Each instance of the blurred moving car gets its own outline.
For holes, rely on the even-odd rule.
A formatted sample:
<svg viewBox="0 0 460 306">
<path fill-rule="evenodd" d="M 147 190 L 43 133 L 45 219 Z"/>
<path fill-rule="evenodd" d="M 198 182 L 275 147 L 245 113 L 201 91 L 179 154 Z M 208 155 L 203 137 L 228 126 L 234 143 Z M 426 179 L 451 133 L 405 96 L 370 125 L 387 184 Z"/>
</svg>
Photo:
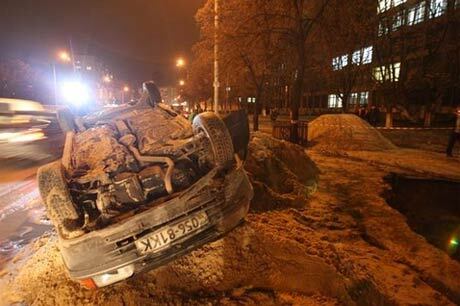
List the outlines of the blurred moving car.
<svg viewBox="0 0 460 306">
<path fill-rule="evenodd" d="M 50 157 L 49 149 L 46 142 L 47 138 L 45 130 L 50 123 L 53 114 L 46 110 L 40 103 L 33 101 L 17 99 L 0 98 L 0 159 L 15 159 L 42 160 Z"/>
<path fill-rule="evenodd" d="M 50 113 L 38 102 L 33 101 L 29 100 L 15 99 L 5 98 L 0 98 L 0 128 L 17 127 L 29 127 L 35 125 L 48 123 L 50 118 Z"/>
<path fill-rule="evenodd" d="M 60 251 L 71 278 L 77 280 L 84 286 L 90 288 L 103 287 L 130 277 L 136 273 L 163 265 L 171 260 L 221 236 L 239 224 L 246 215 L 253 195 L 253 190 L 243 167 L 243 161 L 246 155 L 249 138 L 247 115 L 243 112 L 231 114 L 225 118 L 209 112 L 198 115 L 192 123 L 162 103 L 158 90 L 152 82 L 145 82 L 144 95 L 137 104 L 105 109 L 100 112 L 83 117 L 73 118 L 68 114 L 58 114 L 63 128 L 67 130 L 62 160 L 44 166 L 38 170 L 39 189 L 49 216 L 58 233 Z"/>
</svg>

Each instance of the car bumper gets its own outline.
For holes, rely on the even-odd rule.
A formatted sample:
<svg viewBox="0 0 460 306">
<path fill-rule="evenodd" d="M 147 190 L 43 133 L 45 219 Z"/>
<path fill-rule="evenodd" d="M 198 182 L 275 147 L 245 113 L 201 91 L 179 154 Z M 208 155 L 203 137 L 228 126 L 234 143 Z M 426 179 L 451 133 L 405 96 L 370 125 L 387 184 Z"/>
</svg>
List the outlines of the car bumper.
<svg viewBox="0 0 460 306">
<path fill-rule="evenodd" d="M 91 283 L 95 287 L 101 287 L 122 280 L 142 271 L 158 267 L 202 245 L 218 238 L 239 224 L 246 215 L 254 192 L 242 167 L 229 172 L 216 188 L 215 179 L 204 178 L 181 195 L 167 202 L 163 203 L 133 217 L 122 224 L 116 224 L 105 229 L 89 233 L 80 238 L 69 240 L 60 239 L 60 249 L 70 277 L 85 284 Z M 165 226 L 179 222 L 192 214 L 205 211 L 210 222 L 198 232 L 194 232 L 173 242 L 165 249 L 145 255 L 140 255 L 136 248 L 134 241 Z"/>
</svg>

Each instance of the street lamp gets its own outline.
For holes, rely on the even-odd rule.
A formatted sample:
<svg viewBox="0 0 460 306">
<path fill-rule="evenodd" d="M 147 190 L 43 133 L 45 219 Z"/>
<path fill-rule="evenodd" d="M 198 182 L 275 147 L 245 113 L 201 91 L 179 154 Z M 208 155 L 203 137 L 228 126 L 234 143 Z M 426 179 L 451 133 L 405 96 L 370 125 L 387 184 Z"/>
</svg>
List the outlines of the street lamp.
<svg viewBox="0 0 460 306">
<path fill-rule="evenodd" d="M 68 52 L 66 51 L 60 51 L 58 54 L 58 58 L 63 62 L 70 62 L 71 60 L 71 58 Z"/>
<path fill-rule="evenodd" d="M 185 60 L 182 58 L 178 58 L 176 61 L 176 67 L 181 68 L 185 66 Z"/>
<path fill-rule="evenodd" d="M 105 75 L 103 78 L 103 82 L 108 83 L 112 82 L 111 81 L 111 79 L 109 75 Z"/>
<path fill-rule="evenodd" d="M 180 86 L 184 86 L 185 85 L 185 81 L 184 80 L 180 80 L 179 83 Z"/>
<path fill-rule="evenodd" d="M 126 84 L 122 89 L 122 104 L 126 103 L 125 102 L 125 93 L 127 93 L 131 90 L 130 89 Z"/>
<path fill-rule="evenodd" d="M 56 106 L 57 104 L 57 83 L 56 68 L 56 64 L 54 60 L 52 63 L 53 74 L 54 88 L 54 100 Z M 62 51 L 62 50 L 57 53 L 57 60 L 58 60 L 64 63 L 69 63 L 71 60 L 71 58 L 68 52 L 66 51 Z"/>
</svg>

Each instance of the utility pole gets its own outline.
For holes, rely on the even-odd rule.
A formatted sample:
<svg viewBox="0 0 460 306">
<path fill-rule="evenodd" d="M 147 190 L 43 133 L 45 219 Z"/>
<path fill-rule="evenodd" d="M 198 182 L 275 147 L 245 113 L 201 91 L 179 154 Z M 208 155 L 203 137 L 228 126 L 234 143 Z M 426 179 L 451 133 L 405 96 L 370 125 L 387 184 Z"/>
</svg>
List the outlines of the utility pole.
<svg viewBox="0 0 460 306">
<path fill-rule="evenodd" d="M 53 75 L 53 80 L 54 96 L 54 104 L 57 105 L 57 81 L 56 70 L 56 66 L 54 62 L 51 63 L 52 67 Z"/>
<path fill-rule="evenodd" d="M 218 54 L 218 30 L 219 26 L 218 7 L 218 0 L 214 0 L 214 15 L 215 13 L 214 20 L 214 32 L 215 30 L 214 37 L 214 91 L 214 112 L 218 113 L 219 99 L 219 86 L 220 88 L 219 79 L 219 75 Z"/>
<path fill-rule="evenodd" d="M 72 64 L 73 71 L 74 75 L 76 71 L 75 60 L 75 56 L 73 47 L 72 40 L 70 37 L 69 40 L 70 49 Z"/>
</svg>

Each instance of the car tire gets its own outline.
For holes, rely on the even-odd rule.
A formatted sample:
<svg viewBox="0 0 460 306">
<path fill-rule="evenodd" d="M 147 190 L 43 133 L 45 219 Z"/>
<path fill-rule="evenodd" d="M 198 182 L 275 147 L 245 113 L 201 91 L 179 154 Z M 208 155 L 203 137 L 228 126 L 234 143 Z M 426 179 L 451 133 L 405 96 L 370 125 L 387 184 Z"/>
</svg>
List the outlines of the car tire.
<svg viewBox="0 0 460 306">
<path fill-rule="evenodd" d="M 62 109 L 57 110 L 56 115 L 60 128 L 64 134 L 70 131 L 75 131 L 76 129 L 75 121 L 74 120 L 74 116 L 70 110 L 70 109 L 66 108 L 62 108 Z"/>
<path fill-rule="evenodd" d="M 213 154 L 213 158 L 215 166 L 226 166 L 230 164 L 234 161 L 234 150 L 231 136 L 224 122 L 213 112 L 205 112 L 196 116 L 193 121 L 193 129 L 195 134 L 196 134 L 202 131 L 206 134 L 210 142 Z"/>
<path fill-rule="evenodd" d="M 38 185 L 41 197 L 43 200 L 49 217 L 54 225 L 56 225 L 58 231 L 65 236 L 71 235 L 71 232 L 79 229 L 83 225 L 84 219 L 74 205 L 69 191 L 67 187 L 67 183 L 64 176 L 64 170 L 60 160 L 40 167 L 37 173 Z"/>
</svg>

